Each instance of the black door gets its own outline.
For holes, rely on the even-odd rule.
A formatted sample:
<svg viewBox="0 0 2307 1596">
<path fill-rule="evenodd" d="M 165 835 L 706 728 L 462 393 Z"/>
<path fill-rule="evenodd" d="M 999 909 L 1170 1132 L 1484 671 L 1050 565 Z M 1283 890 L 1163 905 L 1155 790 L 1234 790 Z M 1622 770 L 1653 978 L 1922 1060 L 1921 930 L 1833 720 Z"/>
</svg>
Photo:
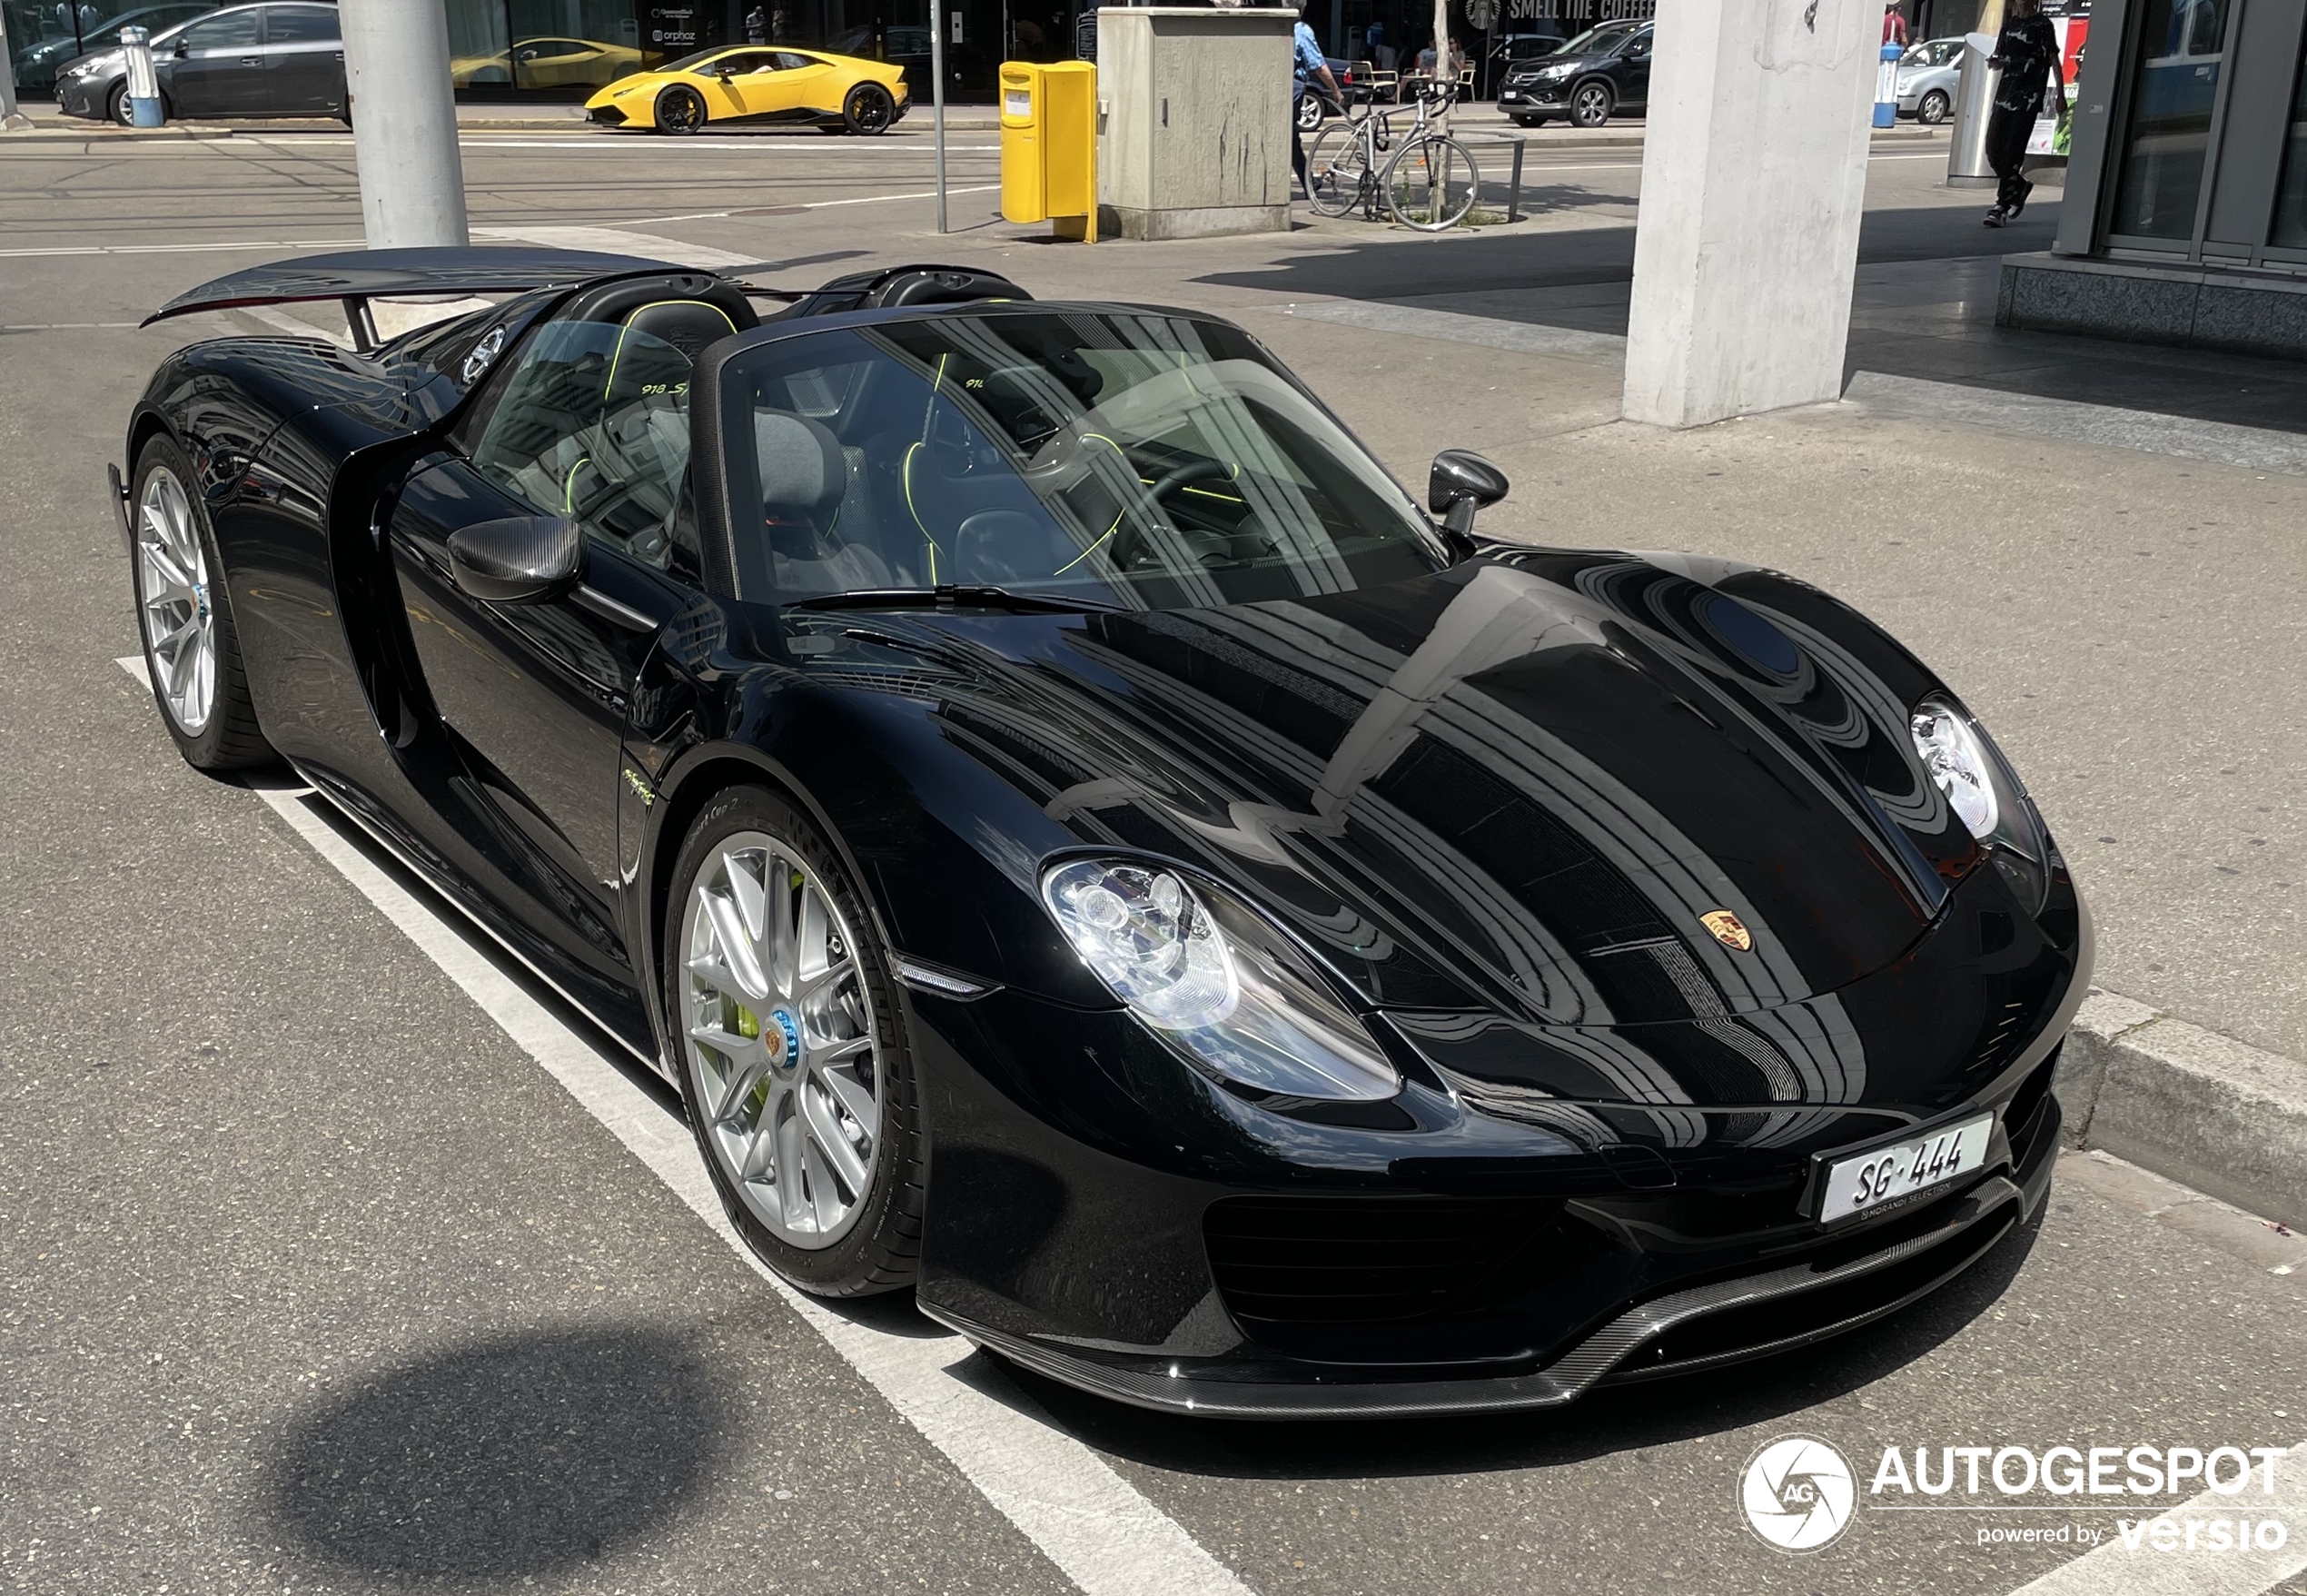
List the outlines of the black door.
<svg viewBox="0 0 2307 1596">
<path fill-rule="evenodd" d="M 419 667 L 441 737 L 458 768 L 439 784 L 448 833 L 480 832 L 512 866 L 507 906 L 599 980 L 631 985 L 639 978 L 628 952 L 618 833 L 621 747 L 629 692 L 661 622 L 688 604 L 695 590 L 667 572 L 674 508 L 687 471 L 688 357 L 628 326 L 579 321 L 540 327 L 485 397 L 463 440 L 464 456 L 430 463 L 404 486 L 391 524 L 391 542 Z M 575 591 L 540 603 L 512 604 L 476 599 L 458 588 L 451 575 L 447 540 L 460 528 L 496 518 L 567 514 L 583 527 L 587 570 Z"/>
<path fill-rule="evenodd" d="M 261 10 L 255 6 L 229 10 L 188 26 L 178 35 L 173 55 L 157 64 L 171 114 L 182 117 L 262 114 L 269 109 L 261 32 Z"/>
<path fill-rule="evenodd" d="M 1646 28 L 1629 41 L 1621 51 L 1615 76 L 1619 84 L 1619 106 L 1629 111 L 1646 107 L 1650 75 L 1653 35 Z"/>
<path fill-rule="evenodd" d="M 269 109 L 275 114 L 320 114 L 342 112 L 345 102 L 343 55 L 335 6 L 288 5 L 267 7 L 264 45 L 266 92 Z"/>
</svg>

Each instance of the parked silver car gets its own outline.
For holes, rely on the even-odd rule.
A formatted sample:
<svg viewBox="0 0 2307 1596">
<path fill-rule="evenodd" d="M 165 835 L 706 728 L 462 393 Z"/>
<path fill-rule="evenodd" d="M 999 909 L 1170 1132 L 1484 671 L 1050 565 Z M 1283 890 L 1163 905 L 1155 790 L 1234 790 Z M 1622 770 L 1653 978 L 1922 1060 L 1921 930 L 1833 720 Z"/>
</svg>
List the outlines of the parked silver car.
<svg viewBox="0 0 2307 1596">
<path fill-rule="evenodd" d="M 1956 91 L 1965 40 L 1961 35 L 1916 43 L 1901 58 L 1896 68 L 1896 87 L 1898 114 L 1929 125 L 1944 123 L 1950 117 Z"/>
</svg>

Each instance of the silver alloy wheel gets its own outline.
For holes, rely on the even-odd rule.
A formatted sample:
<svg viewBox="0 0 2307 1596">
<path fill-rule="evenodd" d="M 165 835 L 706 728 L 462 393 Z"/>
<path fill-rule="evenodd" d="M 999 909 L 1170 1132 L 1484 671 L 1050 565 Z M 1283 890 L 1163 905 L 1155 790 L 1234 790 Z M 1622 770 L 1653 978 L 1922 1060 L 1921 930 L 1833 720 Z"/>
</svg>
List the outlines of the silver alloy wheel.
<svg viewBox="0 0 2307 1596">
<path fill-rule="evenodd" d="M 160 466 L 146 478 L 137 521 L 138 599 L 147 653 L 162 699 L 178 729 L 188 737 L 196 737 L 207 724 L 215 704 L 216 657 L 213 614 L 204 554 L 186 491 L 169 470 Z"/>
<path fill-rule="evenodd" d="M 855 1224 L 870 1185 L 881 1139 L 879 1053 L 855 940 L 824 886 L 787 846 L 761 832 L 740 832 L 722 840 L 690 886 L 681 929 L 687 1068 L 712 1153 L 754 1216 L 787 1244 L 809 1251 L 831 1246 Z"/>
<path fill-rule="evenodd" d="M 1581 128 L 1603 125 L 1612 106 L 1609 92 L 1598 84 L 1588 84 L 1580 87 L 1574 99 L 1572 121 Z"/>
</svg>

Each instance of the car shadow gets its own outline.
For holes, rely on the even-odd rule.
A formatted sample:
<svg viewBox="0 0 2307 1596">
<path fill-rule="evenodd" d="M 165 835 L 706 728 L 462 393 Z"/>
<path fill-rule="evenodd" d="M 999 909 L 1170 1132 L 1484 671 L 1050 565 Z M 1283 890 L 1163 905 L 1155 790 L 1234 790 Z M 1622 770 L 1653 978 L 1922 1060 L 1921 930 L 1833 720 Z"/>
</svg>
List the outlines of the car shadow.
<svg viewBox="0 0 2307 1596">
<path fill-rule="evenodd" d="M 678 1512 L 704 1488 L 728 1452 L 734 1423 L 699 1351 L 681 1332 L 637 1324 L 526 1333 L 456 1347 L 379 1373 L 309 1405 L 292 1418 L 265 1466 L 265 1499 L 273 1528 L 310 1557 L 339 1567 L 407 1579 L 461 1579 L 543 1575 L 581 1566 L 631 1542 Z"/>
<path fill-rule="evenodd" d="M 2038 1218 L 1935 1294 L 1876 1323 L 1814 1346 L 1712 1373 L 1599 1389 L 1564 1408 L 1497 1414 L 1350 1421 L 1257 1423 L 1191 1418 L 1124 1406 L 979 1355 L 951 1372 L 997 1399 L 1007 1389 L 1086 1444 L 1119 1458 L 1170 1472 L 1211 1477 L 1306 1481 L 1540 1469 L 1769 1423 L 1866 1388 L 1936 1350 L 1994 1306 L 2023 1267 L 2039 1235 Z"/>
</svg>

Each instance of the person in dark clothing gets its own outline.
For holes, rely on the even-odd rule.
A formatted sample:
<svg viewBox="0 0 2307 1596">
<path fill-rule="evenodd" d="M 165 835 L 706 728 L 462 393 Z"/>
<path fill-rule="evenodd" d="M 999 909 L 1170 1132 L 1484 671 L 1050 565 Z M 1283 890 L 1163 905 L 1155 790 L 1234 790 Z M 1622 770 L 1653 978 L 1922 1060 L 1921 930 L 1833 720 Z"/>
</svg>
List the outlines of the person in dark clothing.
<svg viewBox="0 0 2307 1596">
<path fill-rule="evenodd" d="M 2001 68 L 2002 74 L 1985 133 L 1984 154 L 1998 179 L 1996 203 L 1984 219 L 1986 226 L 2000 227 L 2020 215 L 2034 185 L 2022 175 L 2027 144 L 2044 105 L 2046 84 L 2055 84 L 2055 105 L 2064 105 L 2064 71 L 2055 29 L 2041 13 L 2040 0 L 2010 0 L 2010 12 L 1988 64 Z"/>
</svg>

